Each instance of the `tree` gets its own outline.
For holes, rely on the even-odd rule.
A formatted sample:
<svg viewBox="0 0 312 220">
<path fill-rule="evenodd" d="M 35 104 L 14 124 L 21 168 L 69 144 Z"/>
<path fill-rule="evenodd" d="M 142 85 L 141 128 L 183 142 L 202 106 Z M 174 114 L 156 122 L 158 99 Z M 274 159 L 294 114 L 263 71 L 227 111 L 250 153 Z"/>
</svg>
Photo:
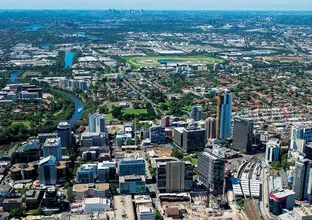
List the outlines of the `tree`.
<svg viewBox="0 0 312 220">
<path fill-rule="evenodd" d="M 156 218 L 156 220 L 163 220 L 164 218 L 163 217 L 157 208 L 155 208 Z"/>
<path fill-rule="evenodd" d="M 183 159 L 183 153 L 178 147 L 174 146 L 172 149 L 172 154 L 170 155 L 179 159 Z"/>
<path fill-rule="evenodd" d="M 192 162 L 192 157 L 188 155 L 189 156 L 185 156 L 183 159 L 184 161 L 188 161 Z"/>
<path fill-rule="evenodd" d="M 109 183 L 110 189 L 112 196 L 117 195 L 118 195 L 118 190 L 117 192 L 116 185 L 114 183 L 110 183 L 110 185 Z"/>
<path fill-rule="evenodd" d="M 44 213 L 40 207 L 36 208 L 38 209 L 32 210 L 31 211 L 31 215 L 43 215 Z"/>
<path fill-rule="evenodd" d="M 273 169 L 277 169 L 277 170 L 281 168 L 282 166 L 281 167 L 281 162 L 279 161 L 275 161 L 277 162 L 273 162 L 271 165 L 271 166 Z"/>
<path fill-rule="evenodd" d="M 112 111 L 112 116 L 115 118 L 117 118 L 122 115 L 122 108 L 118 106 L 116 107 L 114 107 Z"/>
<path fill-rule="evenodd" d="M 26 216 L 26 212 L 24 208 L 15 208 L 17 209 L 12 209 L 10 212 L 10 216 L 11 218 L 15 217 L 13 218 L 18 218 Z"/>
<path fill-rule="evenodd" d="M 71 204 L 73 201 L 73 191 L 72 187 L 68 187 L 67 190 L 67 199 Z"/>
</svg>

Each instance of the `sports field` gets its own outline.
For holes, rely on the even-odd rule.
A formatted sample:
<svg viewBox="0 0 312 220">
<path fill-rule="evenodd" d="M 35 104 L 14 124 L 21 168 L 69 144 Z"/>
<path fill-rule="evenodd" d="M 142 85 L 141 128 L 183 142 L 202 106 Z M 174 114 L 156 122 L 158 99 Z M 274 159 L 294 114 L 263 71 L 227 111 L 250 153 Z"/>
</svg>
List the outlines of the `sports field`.
<svg viewBox="0 0 312 220">
<path fill-rule="evenodd" d="M 162 62 L 163 63 L 172 64 L 184 64 L 191 65 L 208 64 L 221 63 L 222 61 L 223 60 L 214 57 L 204 56 L 131 56 L 129 57 L 124 57 L 127 63 L 136 68 L 145 67 L 149 67 L 160 66 Z"/>
</svg>

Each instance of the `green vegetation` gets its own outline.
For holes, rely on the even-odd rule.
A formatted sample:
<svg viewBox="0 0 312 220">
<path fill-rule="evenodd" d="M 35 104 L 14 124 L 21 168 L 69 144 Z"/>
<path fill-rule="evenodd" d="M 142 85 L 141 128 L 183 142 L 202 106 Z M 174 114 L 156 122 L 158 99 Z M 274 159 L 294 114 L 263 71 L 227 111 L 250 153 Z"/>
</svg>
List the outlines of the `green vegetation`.
<svg viewBox="0 0 312 220">
<path fill-rule="evenodd" d="M 147 108 L 143 109 L 123 109 L 119 106 L 113 106 L 112 109 L 111 113 L 113 118 L 117 118 L 119 120 L 127 120 L 129 121 L 134 119 L 137 118 L 140 120 L 151 120 L 155 119 L 156 115 L 154 109 L 150 103 L 147 103 L 145 107 Z"/>
<path fill-rule="evenodd" d="M 147 109 L 124 109 L 121 111 L 125 117 L 125 115 L 129 115 L 133 114 L 136 115 L 145 114 L 147 113 Z"/>
<path fill-rule="evenodd" d="M 25 208 L 15 208 L 17 209 L 12 209 L 10 212 L 10 216 L 11 218 L 15 217 L 13 218 L 18 219 L 22 217 L 26 216 L 26 212 Z"/>
<path fill-rule="evenodd" d="M 71 187 L 67 187 L 67 199 L 71 204 L 73 201 L 73 188 Z"/>
<path fill-rule="evenodd" d="M 236 201 L 237 205 L 241 208 L 245 207 L 244 206 L 244 200 L 240 198 L 239 197 Z"/>
<path fill-rule="evenodd" d="M 155 208 L 156 220 L 163 220 L 164 218 L 163 217 L 157 208 Z"/>
<path fill-rule="evenodd" d="M 179 159 L 183 159 L 183 154 L 184 154 L 182 150 L 176 146 L 175 145 L 172 149 L 172 150 L 171 156 L 174 157 L 175 157 Z"/>
<path fill-rule="evenodd" d="M 113 119 L 113 117 L 111 113 L 107 114 L 105 114 L 105 120 L 110 121 L 114 120 Z"/>
<path fill-rule="evenodd" d="M 284 148 L 281 148 L 280 156 L 280 160 L 272 163 L 271 166 L 272 169 L 276 169 L 277 170 L 282 169 L 287 170 L 289 168 L 288 159 L 288 149 Z"/>
<path fill-rule="evenodd" d="M 132 56 L 124 57 L 124 58 L 128 64 L 129 64 L 135 68 L 146 67 L 159 66 L 161 65 L 159 61 L 162 60 L 172 60 L 173 62 L 182 63 L 190 65 L 201 64 L 208 64 L 221 63 L 222 61 L 223 60 L 214 57 L 204 56 L 201 55 L 197 56 L 145 56 Z"/>
<path fill-rule="evenodd" d="M 10 105 L 0 106 L 0 141 L 1 145 L 6 145 L 10 143 L 22 141 L 26 140 L 29 136 L 36 136 L 40 132 L 44 133 L 48 133 L 54 131 L 59 121 L 66 121 L 70 119 L 74 111 L 74 103 L 71 99 L 66 96 L 62 94 L 46 88 L 44 88 L 44 92 L 53 94 L 53 98 L 49 98 L 49 104 L 47 103 L 44 105 L 32 99 L 28 100 L 14 100 L 13 104 Z M 19 109 L 19 112 L 14 110 Z"/>
<path fill-rule="evenodd" d="M 14 125 L 12 126 L 19 124 L 21 124 L 27 127 L 28 128 L 30 128 L 31 122 L 29 121 L 12 121 L 11 125 Z"/>
<path fill-rule="evenodd" d="M 198 159 L 194 156 L 187 155 L 189 156 L 184 156 L 183 160 L 186 161 L 190 161 L 193 165 L 194 166 L 198 164 Z"/>
<path fill-rule="evenodd" d="M 149 171 L 152 177 L 155 176 L 155 169 L 150 166 L 149 169 Z"/>
<path fill-rule="evenodd" d="M 117 190 L 117 188 L 116 184 L 112 183 L 109 184 L 109 185 L 112 196 L 117 195 L 119 194 Z"/>
<path fill-rule="evenodd" d="M 39 215 L 43 215 L 44 213 L 40 207 L 36 208 L 38 209 L 32 210 L 31 211 L 31 215 L 36 215 L 34 216 Z"/>
</svg>

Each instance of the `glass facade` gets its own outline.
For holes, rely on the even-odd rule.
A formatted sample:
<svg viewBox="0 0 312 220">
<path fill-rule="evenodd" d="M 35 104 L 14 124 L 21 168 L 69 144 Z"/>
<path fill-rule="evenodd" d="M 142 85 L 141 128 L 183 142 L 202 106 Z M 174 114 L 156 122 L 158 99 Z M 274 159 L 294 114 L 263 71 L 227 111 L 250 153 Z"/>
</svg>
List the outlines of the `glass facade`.
<svg viewBox="0 0 312 220">
<path fill-rule="evenodd" d="M 136 159 L 134 160 L 125 160 L 120 162 L 118 170 L 119 170 L 119 176 L 134 175 L 144 175 L 146 174 L 145 161 L 142 159 Z"/>
<path fill-rule="evenodd" d="M 226 93 L 221 95 L 220 94 L 219 119 L 219 139 L 225 139 L 230 137 L 231 135 L 231 130 L 232 110 L 232 94 L 228 93 Z"/>
</svg>

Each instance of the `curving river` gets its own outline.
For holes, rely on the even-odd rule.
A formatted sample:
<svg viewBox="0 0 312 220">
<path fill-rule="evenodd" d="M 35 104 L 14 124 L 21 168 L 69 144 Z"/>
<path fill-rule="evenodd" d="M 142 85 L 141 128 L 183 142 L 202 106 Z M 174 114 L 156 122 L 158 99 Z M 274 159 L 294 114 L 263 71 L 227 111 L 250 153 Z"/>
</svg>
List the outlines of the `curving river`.
<svg viewBox="0 0 312 220">
<path fill-rule="evenodd" d="M 73 114 L 71 119 L 68 121 L 71 126 L 73 127 L 76 123 L 76 122 L 82 118 L 85 111 L 84 103 L 77 97 L 74 95 L 70 93 L 69 93 L 56 89 L 53 88 L 52 90 L 56 92 L 61 93 L 72 99 L 75 104 L 75 110 Z"/>
</svg>

